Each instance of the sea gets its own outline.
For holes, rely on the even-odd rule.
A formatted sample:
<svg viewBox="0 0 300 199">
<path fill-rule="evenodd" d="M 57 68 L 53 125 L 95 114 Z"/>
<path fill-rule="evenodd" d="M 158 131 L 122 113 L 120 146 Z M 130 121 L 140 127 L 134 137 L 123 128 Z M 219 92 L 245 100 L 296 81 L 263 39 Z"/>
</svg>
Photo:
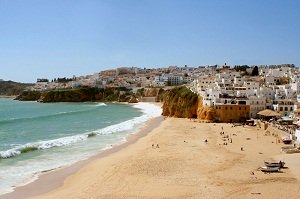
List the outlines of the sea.
<svg viewBox="0 0 300 199">
<path fill-rule="evenodd" d="M 67 166 L 88 158 L 102 151 L 110 148 L 114 145 L 126 142 L 126 137 L 131 134 L 138 132 L 145 122 L 152 118 L 158 117 L 161 113 L 161 108 L 155 105 L 146 103 L 128 104 L 92 102 L 82 103 L 45 103 L 17 101 L 12 99 L 0 98 L 0 195 L 13 191 L 14 187 L 21 186 L 34 181 L 43 172 Z"/>
</svg>

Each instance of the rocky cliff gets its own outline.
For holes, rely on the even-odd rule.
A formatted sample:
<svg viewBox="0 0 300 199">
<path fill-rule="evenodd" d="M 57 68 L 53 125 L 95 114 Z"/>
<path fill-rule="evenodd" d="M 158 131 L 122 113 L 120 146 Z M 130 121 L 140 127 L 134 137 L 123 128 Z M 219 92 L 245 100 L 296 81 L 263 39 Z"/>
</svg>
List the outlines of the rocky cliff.
<svg viewBox="0 0 300 199">
<path fill-rule="evenodd" d="M 141 100 L 144 97 L 157 97 L 158 101 L 163 101 L 163 96 L 165 92 L 165 90 L 161 88 L 142 88 L 137 91 L 137 98 L 138 96 Z"/>
<path fill-rule="evenodd" d="M 42 93 L 38 91 L 23 91 L 21 94 L 16 97 L 16 100 L 25 101 L 38 101 L 40 98 Z"/>
<path fill-rule="evenodd" d="M 34 101 L 38 101 L 46 103 L 53 102 L 74 102 L 97 101 L 129 101 L 135 102 L 129 89 L 123 88 L 108 88 L 104 89 L 94 88 L 79 88 L 75 89 L 60 90 L 38 91 L 25 91 L 15 99 L 23 101 L 26 100 Z"/>
<path fill-rule="evenodd" d="M 202 99 L 203 98 L 199 96 L 198 98 L 198 102 L 197 115 L 198 121 L 205 122 L 215 122 L 216 120 L 216 111 L 214 107 L 203 106 Z"/>
<path fill-rule="evenodd" d="M 28 84 L 15 82 L 11 81 L 0 81 L 0 95 L 13 96 L 21 94 L 26 88 L 32 86 L 32 84 Z"/>
<path fill-rule="evenodd" d="M 178 87 L 167 91 L 164 95 L 163 102 L 163 111 L 162 115 L 167 116 L 171 116 L 185 118 L 197 118 L 198 98 L 197 94 L 195 94 L 185 87 Z"/>
<path fill-rule="evenodd" d="M 200 121 L 210 122 L 214 121 L 214 119 L 216 115 L 216 113 L 213 107 L 206 107 L 202 105 L 202 98 L 185 87 L 178 87 L 171 90 L 166 91 L 164 95 L 163 102 L 163 110 L 162 115 L 167 116 L 183 118 L 196 118 Z"/>
</svg>

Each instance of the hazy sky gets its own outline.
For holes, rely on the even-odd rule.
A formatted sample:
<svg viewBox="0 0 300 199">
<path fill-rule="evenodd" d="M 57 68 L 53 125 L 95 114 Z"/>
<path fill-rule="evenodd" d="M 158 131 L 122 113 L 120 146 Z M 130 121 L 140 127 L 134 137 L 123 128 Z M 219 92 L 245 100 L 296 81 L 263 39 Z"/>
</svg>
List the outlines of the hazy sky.
<svg viewBox="0 0 300 199">
<path fill-rule="evenodd" d="M 0 79 L 28 82 L 35 82 L 37 78 L 71 77 L 73 75 L 86 75 L 106 69 L 124 66 L 154 67 L 174 65 L 182 66 L 186 64 L 192 66 L 219 64 L 227 63 L 232 65 L 237 64 L 269 64 L 292 63 L 300 66 L 300 0 L 294 0 L 93 0 L 0 0 Z"/>
</svg>

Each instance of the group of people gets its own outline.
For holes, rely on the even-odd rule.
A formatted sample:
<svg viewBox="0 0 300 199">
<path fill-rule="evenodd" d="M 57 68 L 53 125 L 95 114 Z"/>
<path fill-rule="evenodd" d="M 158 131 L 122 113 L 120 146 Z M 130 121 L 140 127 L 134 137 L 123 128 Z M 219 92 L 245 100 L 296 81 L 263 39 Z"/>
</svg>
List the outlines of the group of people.
<svg viewBox="0 0 300 199">
<path fill-rule="evenodd" d="M 222 131 L 221 130 L 220 134 L 222 137 L 224 142 L 223 145 L 228 145 L 228 142 L 232 143 L 232 138 L 229 138 L 229 135 L 225 135 L 225 133 L 223 127 L 224 126 L 221 127 Z M 227 141 L 224 140 L 227 139 Z"/>
<path fill-rule="evenodd" d="M 156 146 L 156 147 L 155 146 L 155 144 L 152 144 L 152 148 L 153 148 L 160 148 L 158 143 Z"/>
</svg>

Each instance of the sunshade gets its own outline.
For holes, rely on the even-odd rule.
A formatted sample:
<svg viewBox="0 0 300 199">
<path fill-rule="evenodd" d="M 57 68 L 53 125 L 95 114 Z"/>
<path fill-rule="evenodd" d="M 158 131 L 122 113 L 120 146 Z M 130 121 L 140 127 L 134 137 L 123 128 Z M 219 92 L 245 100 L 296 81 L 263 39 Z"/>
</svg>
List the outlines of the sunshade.
<svg viewBox="0 0 300 199">
<path fill-rule="evenodd" d="M 277 117 L 282 115 L 274 111 L 269 109 L 266 109 L 257 113 L 259 115 L 271 117 Z"/>
</svg>

